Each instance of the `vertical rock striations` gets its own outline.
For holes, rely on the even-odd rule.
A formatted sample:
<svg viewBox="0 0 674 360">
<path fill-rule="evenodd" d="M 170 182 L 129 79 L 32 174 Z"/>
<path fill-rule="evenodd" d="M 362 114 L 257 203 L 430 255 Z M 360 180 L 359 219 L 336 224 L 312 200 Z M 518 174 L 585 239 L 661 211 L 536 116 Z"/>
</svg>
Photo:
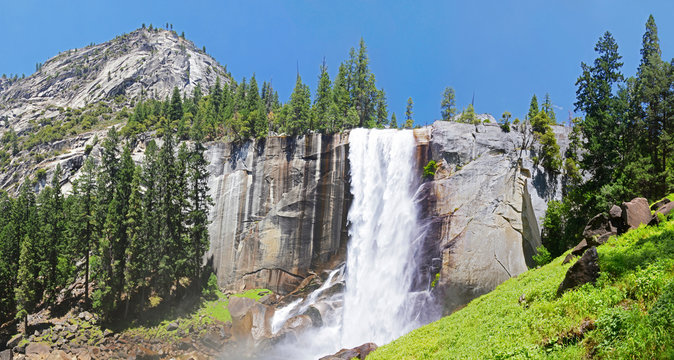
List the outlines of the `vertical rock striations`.
<svg viewBox="0 0 674 360">
<path fill-rule="evenodd" d="M 435 252 L 435 263 L 441 263 L 441 267 L 433 269 L 441 275 L 437 287 L 444 295 L 445 311 L 451 311 L 480 295 L 490 291 L 502 282 L 527 270 L 528 266 L 532 266 L 532 256 L 541 243 L 540 228 L 548 200 L 561 197 L 561 176 L 547 173 L 531 161 L 536 152 L 530 150 L 520 151 L 524 134 L 516 130 L 506 133 L 496 124 L 474 125 L 446 122 L 437 122 L 432 125 L 430 145 L 431 158 L 441 164 L 433 180 L 422 185 L 420 192 L 429 227 L 426 240 L 429 254 Z M 557 127 L 558 140 L 563 152 L 568 142 L 564 128 Z M 435 266 L 432 260 L 428 268 Z"/>
<path fill-rule="evenodd" d="M 312 134 L 301 137 L 270 137 L 263 141 L 240 144 L 214 143 L 208 150 L 211 195 L 215 203 L 211 213 L 210 235 L 211 245 L 207 257 L 216 272 L 220 285 L 232 289 L 263 287 L 282 293 L 292 291 L 310 271 L 325 268 L 343 260 L 346 246 L 346 214 L 349 206 L 348 153 L 347 133 L 332 136 Z"/>
</svg>

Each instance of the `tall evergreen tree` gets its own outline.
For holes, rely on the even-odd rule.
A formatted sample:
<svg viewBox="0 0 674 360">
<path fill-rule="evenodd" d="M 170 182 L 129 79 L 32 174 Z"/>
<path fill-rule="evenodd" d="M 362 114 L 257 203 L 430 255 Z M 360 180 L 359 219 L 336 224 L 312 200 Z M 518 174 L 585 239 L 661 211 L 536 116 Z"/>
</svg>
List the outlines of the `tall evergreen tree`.
<svg viewBox="0 0 674 360">
<path fill-rule="evenodd" d="M 333 101 L 330 78 L 327 70 L 327 66 L 324 59 L 320 69 L 320 71 L 316 95 L 313 106 L 313 117 L 315 120 L 313 127 L 320 132 L 331 133 L 337 131 L 334 126 L 330 112 L 332 107 Z"/>
<path fill-rule="evenodd" d="M 288 104 L 288 117 L 285 125 L 287 133 L 293 135 L 303 134 L 308 130 L 309 126 L 311 104 L 310 93 L 308 86 L 302 83 L 300 75 L 297 73 L 296 84 Z"/>
<path fill-rule="evenodd" d="M 393 112 L 391 116 L 391 118 L 389 127 L 393 129 L 397 129 L 398 127 L 397 120 L 395 112 Z"/>
<path fill-rule="evenodd" d="M 538 101 L 536 95 L 534 94 L 531 99 L 530 106 L 526 119 L 530 121 L 538 114 L 539 110 Z"/>
<path fill-rule="evenodd" d="M 173 122 L 178 122 L 183 116 L 183 112 L 181 95 L 176 85 L 173 90 L 170 105 L 169 115 L 169 119 Z"/>
<path fill-rule="evenodd" d="M 618 46 L 610 32 L 606 32 L 599 40 L 595 47 L 598 56 L 591 67 L 581 62 L 582 74 L 576 82 L 577 88 L 577 100 L 575 104 L 575 110 L 585 112 L 585 117 L 582 126 L 586 152 L 581 161 L 581 167 L 593 175 L 591 182 L 597 188 L 609 183 L 612 177 L 613 171 L 620 162 L 621 154 L 620 114 L 616 113 L 616 98 L 612 89 L 624 79 L 620 70 L 622 66 L 621 57 L 618 52 Z"/>
<path fill-rule="evenodd" d="M 404 127 L 408 129 L 409 129 L 413 128 L 414 124 L 413 115 L 413 101 L 411 97 L 409 97 L 407 101 L 406 110 L 405 114 L 406 120 Z"/>
<path fill-rule="evenodd" d="M 456 113 L 455 92 L 452 87 L 446 87 L 443 93 L 441 104 L 441 112 L 442 120 L 446 121 L 450 121 Z"/>
</svg>

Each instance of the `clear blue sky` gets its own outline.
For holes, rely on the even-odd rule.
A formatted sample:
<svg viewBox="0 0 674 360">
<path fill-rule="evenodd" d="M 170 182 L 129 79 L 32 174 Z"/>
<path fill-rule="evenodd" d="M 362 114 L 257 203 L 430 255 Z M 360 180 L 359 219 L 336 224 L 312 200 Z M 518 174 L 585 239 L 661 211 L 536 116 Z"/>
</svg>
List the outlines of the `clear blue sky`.
<svg viewBox="0 0 674 360">
<path fill-rule="evenodd" d="M 210 2 L 188 1 L 66 1 L 0 0 L 0 73 L 32 74 L 36 62 L 43 62 L 60 51 L 105 41 L 140 27 L 142 23 L 158 25 L 170 22 L 178 32 L 182 31 L 199 47 L 205 45 L 208 52 L 229 69 L 238 80 L 256 73 L 258 81 L 271 79 L 282 100 L 286 102 L 294 85 L 297 62 L 302 78 L 314 91 L 321 59 L 325 56 L 332 78 L 351 47 L 355 47 L 362 35 L 368 45 L 372 71 L 376 74 L 378 86 L 387 90 L 390 111 L 395 111 L 400 121 L 404 114 L 406 99 L 411 96 L 415 103 L 415 121 L 424 124 L 438 118 L 441 94 L 446 85 L 456 88 L 458 108 L 466 107 L 475 93 L 475 111 L 492 113 L 497 118 L 507 109 L 520 118 L 526 113 L 531 95 L 535 92 L 541 99 L 548 91 L 556 107 L 558 120 L 566 120 L 575 100 L 575 81 L 579 74 L 580 61 L 591 62 L 595 56 L 593 48 L 600 35 L 609 29 L 618 42 L 625 65 L 622 72 L 629 75 L 634 74 L 639 58 L 641 38 L 648 15 L 652 12 L 658 26 L 664 59 L 674 56 L 674 1 L 619 1 L 597 0 L 522 1 L 512 0 L 488 1 L 281 1 L 277 0 Z"/>
</svg>

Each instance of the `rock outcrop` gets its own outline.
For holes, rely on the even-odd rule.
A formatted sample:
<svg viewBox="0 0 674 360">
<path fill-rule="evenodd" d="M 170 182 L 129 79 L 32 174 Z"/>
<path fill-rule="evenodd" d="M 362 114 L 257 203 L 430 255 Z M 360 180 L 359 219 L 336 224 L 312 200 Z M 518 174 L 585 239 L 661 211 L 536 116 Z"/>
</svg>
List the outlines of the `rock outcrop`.
<svg viewBox="0 0 674 360">
<path fill-rule="evenodd" d="M 423 184 L 421 190 L 425 215 L 429 222 L 427 242 L 436 255 L 431 257 L 443 259 L 437 289 L 444 293 L 445 310 L 449 312 L 476 297 L 490 291 L 502 282 L 525 271 L 534 264 L 532 259 L 537 247 L 541 245 L 540 224 L 545 212 L 547 201 L 561 198 L 561 177 L 547 172 L 533 163 L 532 158 L 536 153 L 531 150 L 521 150 L 525 135 L 516 129 L 507 133 L 502 131 L 497 124 L 474 125 L 446 122 L 435 122 L 431 128 L 430 157 L 441 164 L 433 181 Z M 558 142 L 563 152 L 568 143 L 566 128 L 555 127 Z"/>
<path fill-rule="evenodd" d="M 170 95 L 175 86 L 184 94 L 190 94 L 197 85 L 207 92 L 219 76 L 222 84 L 230 82 L 224 67 L 204 52 L 196 48 L 192 42 L 181 37 L 172 31 L 157 29 L 138 29 L 128 34 L 124 34 L 104 43 L 92 45 L 83 48 L 65 51 L 46 61 L 39 71 L 24 79 L 0 87 L 0 120 L 4 120 L 19 134 L 32 127 L 29 120 L 57 118 L 61 115 L 58 108 L 80 108 L 100 100 L 110 100 L 121 94 L 126 100 L 141 96 L 163 99 Z"/>
<path fill-rule="evenodd" d="M 344 260 L 347 239 L 346 216 L 350 201 L 348 170 L 348 132 L 331 136 L 315 134 L 298 137 L 270 137 L 261 142 L 248 142 L 241 145 L 219 143 L 211 145 L 208 150 L 211 195 L 215 203 L 211 211 L 210 248 L 207 258 L 214 268 L 221 286 L 236 290 L 264 287 L 283 294 L 290 292 L 313 270 L 333 267 Z"/>
</svg>

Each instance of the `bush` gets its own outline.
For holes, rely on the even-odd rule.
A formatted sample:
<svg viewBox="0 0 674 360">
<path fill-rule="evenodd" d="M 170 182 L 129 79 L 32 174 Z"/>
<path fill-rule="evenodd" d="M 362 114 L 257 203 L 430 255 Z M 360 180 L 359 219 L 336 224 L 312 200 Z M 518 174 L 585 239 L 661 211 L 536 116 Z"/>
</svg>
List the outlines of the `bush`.
<svg viewBox="0 0 674 360">
<path fill-rule="evenodd" d="M 538 266 L 542 266 L 547 264 L 551 262 L 552 258 L 552 257 L 550 253 L 545 246 L 541 245 L 536 249 L 537 253 L 532 257 L 535 262 L 536 262 Z"/>
<path fill-rule="evenodd" d="M 434 160 L 430 160 L 426 166 L 424 166 L 423 177 L 425 179 L 432 179 L 435 175 L 436 170 L 440 166 Z"/>
<path fill-rule="evenodd" d="M 211 272 L 211 274 L 206 285 L 203 289 L 202 294 L 205 298 L 209 300 L 213 300 L 217 298 L 218 287 L 217 282 L 217 278 L 215 274 Z"/>
</svg>

